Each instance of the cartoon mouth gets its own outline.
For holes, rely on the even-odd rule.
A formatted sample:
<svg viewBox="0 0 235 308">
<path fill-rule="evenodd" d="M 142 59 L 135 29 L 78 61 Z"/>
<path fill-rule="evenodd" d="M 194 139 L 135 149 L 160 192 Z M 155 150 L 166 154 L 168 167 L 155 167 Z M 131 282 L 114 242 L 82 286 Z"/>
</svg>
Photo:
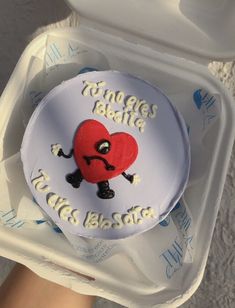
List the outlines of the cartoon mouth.
<svg viewBox="0 0 235 308">
<path fill-rule="evenodd" d="M 114 170 L 115 170 L 115 166 L 109 164 L 107 160 L 104 158 L 99 156 L 93 155 L 95 156 L 83 156 L 84 160 L 86 161 L 87 165 L 90 165 L 92 160 L 96 160 L 95 159 L 103 161 L 104 165 L 105 165 L 105 169 L 109 171 Z"/>
</svg>

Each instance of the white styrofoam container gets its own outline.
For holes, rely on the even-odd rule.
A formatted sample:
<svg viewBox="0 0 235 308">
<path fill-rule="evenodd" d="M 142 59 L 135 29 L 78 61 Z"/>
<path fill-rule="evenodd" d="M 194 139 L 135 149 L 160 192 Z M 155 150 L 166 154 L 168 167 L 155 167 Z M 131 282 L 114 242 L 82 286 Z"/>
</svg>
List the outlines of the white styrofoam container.
<svg viewBox="0 0 235 308">
<path fill-rule="evenodd" d="M 218 120 L 203 137 L 202 146 L 194 156 L 198 170 L 185 193 L 185 201 L 189 207 L 195 224 L 196 234 L 195 256 L 192 267 L 185 278 L 185 283 L 177 289 L 168 292 L 139 279 L 138 272 L 127 258 L 115 255 L 98 266 L 79 260 L 75 252 L 64 238 L 48 229 L 10 229 L 0 225 L 0 255 L 24 264 L 43 277 L 82 293 L 101 296 L 130 307 L 157 307 L 178 306 L 187 300 L 199 285 L 203 275 L 222 192 L 234 138 L 234 110 L 231 97 L 221 84 L 212 77 L 204 63 L 215 58 L 235 58 L 235 40 L 230 40 L 216 31 L 205 22 L 200 25 L 207 27 L 205 33 L 199 26 L 200 18 L 193 23 L 189 18 L 197 7 L 204 17 L 211 19 L 216 13 L 231 12 L 227 21 L 228 30 L 233 28 L 232 10 L 235 6 L 229 1 L 216 2 L 213 6 L 210 0 L 196 4 L 193 0 L 189 1 L 189 5 L 184 1 L 151 1 L 147 10 L 144 1 L 125 1 L 125 10 L 119 7 L 120 3 L 113 1 L 90 1 L 88 6 L 85 0 L 78 1 L 70 1 L 72 6 L 80 12 L 83 17 L 80 28 L 70 28 L 50 31 L 41 35 L 32 41 L 22 55 L 0 99 L 0 112 L 1 116 L 0 131 L 0 150 L 2 162 L 19 151 L 24 130 L 19 110 L 23 102 L 28 70 L 32 56 L 42 57 L 45 50 L 48 35 L 77 40 L 88 47 L 99 50 L 106 58 L 111 69 L 126 71 L 147 80 L 160 87 L 174 102 L 186 119 L 190 119 L 192 94 L 195 89 L 202 88 L 218 96 L 221 106 L 221 112 Z M 81 277 L 78 273 L 94 277 L 94 281 Z M 162 28 L 167 32 L 163 36 Z M 157 26 L 156 19 L 161 25 Z"/>
</svg>

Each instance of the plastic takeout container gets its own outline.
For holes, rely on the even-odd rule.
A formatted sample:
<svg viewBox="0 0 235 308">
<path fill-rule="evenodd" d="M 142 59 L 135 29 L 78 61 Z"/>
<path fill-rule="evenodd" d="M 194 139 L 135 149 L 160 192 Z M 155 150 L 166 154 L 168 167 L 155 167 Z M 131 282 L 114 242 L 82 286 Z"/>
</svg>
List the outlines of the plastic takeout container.
<svg viewBox="0 0 235 308">
<path fill-rule="evenodd" d="M 205 267 L 217 214 L 219 207 L 234 137 L 234 113 L 232 98 L 223 86 L 209 74 L 206 64 L 212 60 L 235 58 L 233 34 L 233 24 L 235 20 L 232 15 L 235 5 L 234 1 L 154 1 L 147 3 L 141 0 L 127 1 L 123 5 L 113 0 L 98 1 L 70 0 L 70 5 L 81 13 L 81 25 L 77 28 L 70 28 L 48 31 L 32 41 L 22 55 L 1 97 L 0 104 L 1 121 L 0 126 L 0 189 L 0 255 L 24 264 L 43 277 L 82 293 L 98 295 L 129 307 L 157 307 L 178 306 L 187 300 L 200 284 Z M 24 180 L 19 154 L 22 139 L 27 122 L 35 106 L 48 91 L 63 80 L 74 76 L 87 66 L 99 69 L 111 69 L 128 72 L 151 82 L 163 90 L 183 115 L 188 127 L 192 151 L 192 167 L 188 186 L 181 201 L 173 212 L 158 226 L 138 237 L 114 243 L 103 241 L 88 244 L 67 235 L 56 233 L 46 224 L 38 223 L 46 218 L 34 202 Z M 221 21 L 226 21 L 222 28 L 218 21 L 218 15 Z M 95 278 L 88 279 L 79 275 L 79 273 Z M 222 29 L 226 30 L 226 35 L 222 35 Z"/>
</svg>

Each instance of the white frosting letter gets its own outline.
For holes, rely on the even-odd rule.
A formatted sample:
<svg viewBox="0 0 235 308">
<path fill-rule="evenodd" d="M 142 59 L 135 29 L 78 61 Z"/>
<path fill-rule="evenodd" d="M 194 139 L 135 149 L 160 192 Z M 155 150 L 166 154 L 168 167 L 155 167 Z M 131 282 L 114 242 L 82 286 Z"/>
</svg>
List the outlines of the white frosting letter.
<svg viewBox="0 0 235 308">
<path fill-rule="evenodd" d="M 103 116 L 105 116 L 106 112 L 105 107 L 106 106 L 104 102 L 100 101 L 97 101 L 93 110 L 93 113 Z"/>
<path fill-rule="evenodd" d="M 153 208 L 152 207 L 148 207 L 148 208 L 142 210 L 141 212 L 141 216 L 144 218 L 155 218 L 156 216 L 155 217 L 155 212 Z"/>
<path fill-rule="evenodd" d="M 104 99 L 105 99 L 110 102 L 113 103 L 115 103 L 115 99 L 116 95 L 114 91 L 110 90 L 106 90 L 104 95 Z"/>
<path fill-rule="evenodd" d="M 79 220 L 77 216 L 78 216 L 79 212 L 79 210 L 77 209 L 73 209 L 71 213 L 71 217 L 68 218 L 70 219 L 68 219 L 70 223 L 74 225 L 78 225 L 79 224 Z"/>
<path fill-rule="evenodd" d="M 50 190 L 50 187 L 48 185 L 44 184 L 44 181 L 49 181 L 50 179 L 48 175 L 41 169 L 39 169 L 39 173 L 41 173 L 41 175 L 31 180 L 31 182 L 35 188 L 38 192 L 42 192 L 42 193 L 46 192 Z"/>
<path fill-rule="evenodd" d="M 122 113 L 120 111 L 116 111 L 113 119 L 116 123 L 121 123 L 122 121 Z"/>
<path fill-rule="evenodd" d="M 99 221 L 98 223 L 99 215 L 100 214 L 96 213 L 90 211 L 86 213 L 88 214 L 87 215 L 83 224 L 85 228 L 94 229 L 98 228 L 99 226 Z"/>
<path fill-rule="evenodd" d="M 124 227 L 123 226 L 122 215 L 119 213 L 113 213 L 112 216 L 115 222 L 114 224 L 113 222 L 112 228 L 116 229 L 120 229 Z"/>
<path fill-rule="evenodd" d="M 115 112 L 112 110 L 110 105 L 108 104 L 107 103 L 106 112 L 106 117 L 109 119 L 113 119 L 115 115 Z"/>
<path fill-rule="evenodd" d="M 145 121 L 143 119 L 137 118 L 139 119 L 136 119 L 135 123 L 136 127 L 138 127 L 140 132 L 143 133 L 144 131 Z"/>
<path fill-rule="evenodd" d="M 71 214 L 72 210 L 71 206 L 67 205 L 66 205 L 62 207 L 61 207 L 58 212 L 58 214 L 60 218 L 61 219 L 65 221 L 68 221 L 69 219 L 69 215 Z"/>
<path fill-rule="evenodd" d="M 100 224 L 100 228 L 104 230 L 110 229 L 112 227 L 112 223 L 109 219 L 105 218 L 104 218 Z"/>
<path fill-rule="evenodd" d="M 137 102 L 137 98 L 134 96 L 130 96 L 127 100 L 125 104 L 126 108 L 124 109 L 126 112 L 131 110 L 133 109 L 133 105 Z"/>
<path fill-rule="evenodd" d="M 118 104 L 122 104 L 124 100 L 125 95 L 124 92 L 118 91 L 116 94 L 116 101 Z"/>
<path fill-rule="evenodd" d="M 50 207 L 54 208 L 55 205 L 57 200 L 58 200 L 59 196 L 58 195 L 54 193 L 50 193 L 49 195 L 48 193 L 47 203 Z"/>
<path fill-rule="evenodd" d="M 140 113 L 140 114 L 143 118 L 147 118 L 148 117 L 149 105 L 146 103 L 145 103 L 141 105 L 139 109 Z"/>
<path fill-rule="evenodd" d="M 102 81 L 96 83 L 94 82 L 84 81 L 82 82 L 86 85 L 85 86 L 82 91 L 82 95 L 84 96 L 88 96 L 89 94 L 93 97 L 97 97 L 102 95 L 103 94 L 103 90 L 104 89 L 100 88 L 106 85 L 106 82 Z"/>
<path fill-rule="evenodd" d="M 136 224 L 142 224 L 143 220 L 139 218 L 138 219 L 138 214 L 141 212 L 142 208 L 143 207 L 137 206 L 134 207 L 128 210 L 128 213 L 132 214 L 133 220 L 135 225 Z"/>
<path fill-rule="evenodd" d="M 152 114 L 151 112 L 148 116 L 151 118 L 155 118 L 156 116 L 157 111 L 158 107 L 157 105 L 152 104 L 151 106 L 151 110 Z"/>
<path fill-rule="evenodd" d="M 134 221 L 132 215 L 128 214 L 124 214 L 123 217 L 123 222 L 125 225 L 134 224 Z"/>
</svg>

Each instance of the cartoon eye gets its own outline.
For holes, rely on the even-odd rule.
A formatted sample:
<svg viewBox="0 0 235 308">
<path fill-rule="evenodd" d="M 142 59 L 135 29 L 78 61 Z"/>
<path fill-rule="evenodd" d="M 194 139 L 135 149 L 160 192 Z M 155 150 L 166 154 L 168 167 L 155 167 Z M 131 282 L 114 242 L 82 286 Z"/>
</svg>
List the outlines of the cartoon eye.
<svg viewBox="0 0 235 308">
<path fill-rule="evenodd" d="M 96 148 L 97 151 L 102 154 L 106 154 L 110 151 L 111 147 L 111 145 L 109 141 L 105 140 L 101 140 L 101 141 L 97 143 Z"/>
</svg>

